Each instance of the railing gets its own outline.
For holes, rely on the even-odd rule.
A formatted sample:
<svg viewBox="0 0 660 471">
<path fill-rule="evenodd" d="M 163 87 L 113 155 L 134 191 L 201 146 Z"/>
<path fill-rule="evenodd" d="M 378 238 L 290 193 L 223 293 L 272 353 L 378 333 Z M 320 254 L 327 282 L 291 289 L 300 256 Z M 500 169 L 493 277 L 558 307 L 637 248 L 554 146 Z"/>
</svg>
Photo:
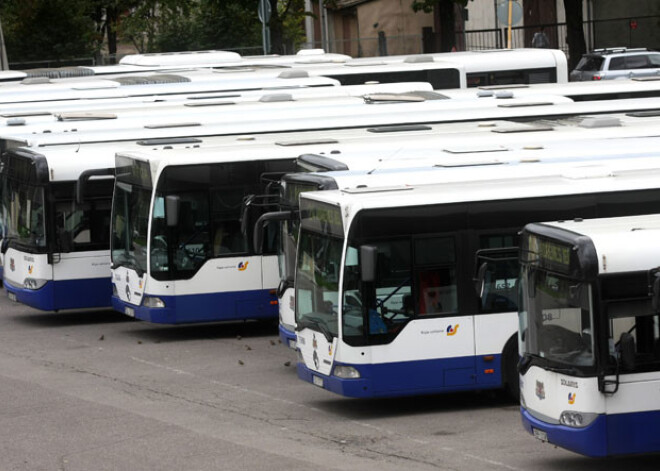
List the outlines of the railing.
<svg viewBox="0 0 660 471">
<path fill-rule="evenodd" d="M 583 22 L 586 50 L 591 50 L 595 48 L 623 46 L 632 47 L 646 47 L 652 49 L 660 49 L 660 15 L 587 21 Z M 425 50 L 423 44 L 434 44 L 422 35 L 386 36 L 346 40 L 331 41 L 327 48 L 329 52 L 345 53 L 355 57 L 365 57 L 382 55 L 413 54 L 435 51 Z M 530 47 L 534 33 L 543 30 L 550 41 L 551 47 L 561 50 L 568 54 L 566 23 L 554 23 L 511 27 L 511 47 L 515 48 Z M 455 34 L 455 50 L 471 50 L 498 49 L 507 47 L 508 30 L 504 27 L 491 29 L 460 31 Z M 315 42 L 313 47 L 324 48 L 320 42 Z"/>
<path fill-rule="evenodd" d="M 621 46 L 660 49 L 660 15 L 584 21 L 586 51 L 596 48 Z M 325 45 L 318 41 L 312 43 L 311 47 L 324 48 L 329 52 L 346 54 L 355 57 L 374 57 L 388 55 L 400 55 L 417 54 L 434 51 L 430 50 L 434 41 L 420 34 L 387 36 L 381 32 L 379 36 L 347 40 L 343 39 L 334 40 Z M 551 47 L 562 50 L 568 55 L 566 23 L 555 23 L 520 26 L 513 27 L 511 33 L 511 48 L 531 47 L 533 34 L 542 29 L 550 41 Z M 455 50 L 472 50 L 499 49 L 507 47 L 508 28 L 460 31 L 455 34 Z M 36 61 L 10 64 L 11 69 L 17 70 L 41 67 L 58 67 L 80 65 L 113 64 L 117 58 L 106 55 L 97 57 L 81 58 L 62 61 Z M 222 48 L 225 50 L 234 51 L 244 55 L 257 55 L 262 53 L 262 47 L 250 47 Z"/>
</svg>

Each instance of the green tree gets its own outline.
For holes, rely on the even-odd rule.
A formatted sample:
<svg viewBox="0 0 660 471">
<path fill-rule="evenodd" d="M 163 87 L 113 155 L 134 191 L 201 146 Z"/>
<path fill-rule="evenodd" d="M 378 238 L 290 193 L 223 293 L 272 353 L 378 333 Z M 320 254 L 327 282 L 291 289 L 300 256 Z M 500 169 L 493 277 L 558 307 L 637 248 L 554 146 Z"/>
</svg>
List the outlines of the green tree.
<svg viewBox="0 0 660 471">
<path fill-rule="evenodd" d="M 257 49 L 261 46 L 261 26 L 257 14 L 258 0 L 200 0 L 200 8 L 202 15 L 198 23 L 200 30 L 200 38 L 205 49 L 233 49 L 243 53 L 259 54 L 261 51 Z"/>
<path fill-rule="evenodd" d="M 3 20 L 3 27 L 8 58 L 12 62 L 19 62 L 43 60 L 64 61 L 68 59 L 93 56 L 100 49 L 101 39 L 97 33 L 93 18 L 93 8 L 88 0 L 4 0 L 0 5 L 0 15 Z"/>
<path fill-rule="evenodd" d="M 139 6 L 141 0 L 89 0 L 92 11 L 92 17 L 96 24 L 96 31 L 101 38 L 105 38 L 109 55 L 113 55 L 117 53 L 118 37 L 118 30 L 122 19 L 130 14 L 132 10 Z"/>
<path fill-rule="evenodd" d="M 192 0 L 140 0 L 135 2 L 119 16 L 117 29 L 120 35 L 126 39 L 131 41 L 139 52 L 154 52 L 190 50 L 199 48 L 199 32 L 195 24 L 201 16 L 199 2 Z"/>
<path fill-rule="evenodd" d="M 304 6 L 304 0 L 270 0 L 272 13 L 269 24 L 271 37 L 271 53 L 278 54 L 288 54 L 295 53 L 301 43 L 305 41 L 304 26 L 304 18 L 311 12 L 306 12 Z"/>
</svg>

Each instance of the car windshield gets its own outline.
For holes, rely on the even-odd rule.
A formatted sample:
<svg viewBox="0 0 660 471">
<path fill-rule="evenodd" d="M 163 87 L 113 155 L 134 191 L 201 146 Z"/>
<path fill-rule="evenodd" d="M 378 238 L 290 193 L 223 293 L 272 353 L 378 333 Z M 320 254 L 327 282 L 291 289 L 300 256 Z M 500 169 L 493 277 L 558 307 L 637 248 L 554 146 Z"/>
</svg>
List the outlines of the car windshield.
<svg viewBox="0 0 660 471">
<path fill-rule="evenodd" d="M 553 363 L 578 367 L 594 365 L 595 361 L 593 350 L 592 325 L 593 308 L 592 303 L 592 289 L 590 284 L 584 283 L 547 271 L 534 268 L 527 268 L 522 271 L 522 278 L 524 294 L 521 316 L 526 316 L 521 337 L 524 341 L 524 353 L 543 358 Z"/>
</svg>

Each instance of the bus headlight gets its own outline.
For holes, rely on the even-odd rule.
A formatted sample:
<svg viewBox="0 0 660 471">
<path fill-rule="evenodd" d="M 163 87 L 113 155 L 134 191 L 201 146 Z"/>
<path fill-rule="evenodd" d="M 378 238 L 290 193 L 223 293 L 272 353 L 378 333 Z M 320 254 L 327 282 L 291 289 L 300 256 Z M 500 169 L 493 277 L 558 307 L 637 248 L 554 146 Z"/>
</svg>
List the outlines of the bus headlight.
<svg viewBox="0 0 660 471">
<path fill-rule="evenodd" d="M 587 426 L 593 422 L 597 418 L 598 414 L 594 413 L 590 413 L 575 411 L 563 411 L 560 416 L 560 423 L 563 425 L 574 428 L 582 428 Z"/>
<path fill-rule="evenodd" d="M 355 379 L 360 378 L 360 374 L 358 370 L 351 366 L 341 365 L 336 365 L 333 370 L 334 376 L 345 379 Z"/>
<path fill-rule="evenodd" d="M 47 280 L 43 279 L 37 279 L 28 277 L 24 279 L 23 286 L 26 289 L 32 290 L 36 290 L 42 288 L 47 282 Z"/>
<path fill-rule="evenodd" d="M 161 299 L 157 297 L 151 296 L 145 296 L 142 303 L 144 307 L 153 308 L 164 308 L 165 306 L 165 302 Z"/>
</svg>

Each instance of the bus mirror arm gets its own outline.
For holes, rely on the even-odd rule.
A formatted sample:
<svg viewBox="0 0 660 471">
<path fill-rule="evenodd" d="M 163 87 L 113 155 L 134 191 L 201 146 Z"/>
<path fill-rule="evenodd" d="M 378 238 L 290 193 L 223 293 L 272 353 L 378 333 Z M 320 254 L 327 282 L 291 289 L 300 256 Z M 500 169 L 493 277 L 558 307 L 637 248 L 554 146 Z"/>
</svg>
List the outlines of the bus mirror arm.
<svg viewBox="0 0 660 471">
<path fill-rule="evenodd" d="M 115 168 L 103 168 L 101 169 L 93 169 L 87 170 L 81 173 L 78 179 L 76 186 L 76 204 L 82 204 L 83 200 L 84 200 L 85 188 L 90 178 L 94 176 L 115 176 Z"/>
<path fill-rule="evenodd" d="M 165 200 L 166 210 L 166 221 L 168 227 L 175 227 L 178 225 L 179 217 L 180 201 L 180 197 L 176 195 L 168 195 Z"/>
<path fill-rule="evenodd" d="M 262 214 L 255 223 L 253 237 L 253 249 L 255 254 L 260 255 L 263 253 L 263 244 L 265 228 L 271 222 L 279 222 L 287 220 L 291 220 L 298 214 L 294 211 L 277 211 L 275 212 L 270 212 Z"/>
<path fill-rule="evenodd" d="M 485 277 L 488 267 L 488 262 L 484 262 L 478 267 L 476 276 L 473 281 L 475 282 L 475 290 L 477 294 L 480 299 L 483 297 L 485 288 Z"/>
<path fill-rule="evenodd" d="M 650 271 L 650 277 L 651 281 L 650 284 L 651 292 L 650 292 L 652 304 L 652 308 L 654 312 L 659 313 L 660 311 L 660 268 L 657 268 Z"/>
<path fill-rule="evenodd" d="M 621 365 L 619 359 L 616 355 L 610 355 L 610 357 L 613 361 L 615 365 L 615 380 L 609 380 L 605 379 L 606 373 L 602 371 L 598 373 L 597 377 L 598 381 L 598 390 L 604 394 L 609 395 L 613 395 L 618 391 L 620 382 L 620 369 Z"/>
</svg>

